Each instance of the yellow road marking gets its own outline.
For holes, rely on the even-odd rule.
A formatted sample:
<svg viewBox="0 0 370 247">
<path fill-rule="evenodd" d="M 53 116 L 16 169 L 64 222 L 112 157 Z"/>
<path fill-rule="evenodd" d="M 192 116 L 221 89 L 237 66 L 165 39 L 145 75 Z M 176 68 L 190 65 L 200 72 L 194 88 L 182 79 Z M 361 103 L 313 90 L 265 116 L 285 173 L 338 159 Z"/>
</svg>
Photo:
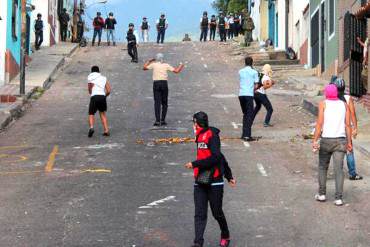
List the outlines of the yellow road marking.
<svg viewBox="0 0 370 247">
<path fill-rule="evenodd" d="M 55 161 L 56 156 L 59 150 L 59 146 L 57 145 L 55 145 L 51 153 L 50 153 L 48 161 L 45 167 L 45 172 L 50 172 L 54 169 L 53 168 Z"/>
<path fill-rule="evenodd" d="M 22 171 L 6 172 L 0 172 L 0 175 L 13 175 L 28 174 L 32 174 L 45 172 L 43 170 L 39 170 L 37 171 Z"/>
<path fill-rule="evenodd" d="M 26 156 L 21 155 L 5 154 L 0 154 L 0 158 L 19 158 L 15 160 L 13 160 L 13 162 L 17 162 L 29 160 L 28 159 Z"/>
<path fill-rule="evenodd" d="M 97 173 L 111 173 L 111 170 L 110 169 L 106 169 L 98 168 L 96 169 L 90 169 L 82 170 L 81 172 Z"/>
<path fill-rule="evenodd" d="M 29 146 L 24 146 L 26 145 L 22 146 L 4 146 L 0 147 L 0 150 L 4 150 L 15 149 L 25 148 Z"/>
</svg>

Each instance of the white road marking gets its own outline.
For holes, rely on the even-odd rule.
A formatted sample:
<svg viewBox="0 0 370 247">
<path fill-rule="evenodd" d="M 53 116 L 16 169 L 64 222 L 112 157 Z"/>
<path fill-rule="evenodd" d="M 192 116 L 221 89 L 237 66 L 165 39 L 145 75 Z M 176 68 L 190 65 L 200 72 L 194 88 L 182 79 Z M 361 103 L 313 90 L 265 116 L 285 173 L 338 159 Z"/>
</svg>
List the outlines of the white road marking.
<svg viewBox="0 0 370 247">
<path fill-rule="evenodd" d="M 238 129 L 238 125 L 234 122 L 231 122 L 232 125 L 234 129 Z"/>
<path fill-rule="evenodd" d="M 211 97 L 224 99 L 225 98 L 234 98 L 238 97 L 234 94 L 212 94 Z"/>
<path fill-rule="evenodd" d="M 144 206 L 139 207 L 139 209 L 148 209 L 154 207 L 159 206 L 159 205 L 169 201 L 176 201 L 175 198 L 177 197 L 173 196 L 168 196 L 168 197 L 152 202 Z"/>
<path fill-rule="evenodd" d="M 258 169 L 262 175 L 262 176 L 267 177 L 268 176 L 266 171 L 262 164 L 258 163 L 257 166 Z"/>
<path fill-rule="evenodd" d="M 84 147 L 80 147 L 78 146 L 73 148 L 76 149 L 107 149 L 122 148 L 126 146 L 122 143 L 110 143 L 108 144 L 100 144 L 92 145 Z"/>
<path fill-rule="evenodd" d="M 251 145 L 247 142 L 243 142 L 244 146 L 247 148 L 251 147 L 249 146 Z"/>
<path fill-rule="evenodd" d="M 223 108 L 225 112 L 225 113 L 229 113 L 229 112 L 226 106 L 223 106 Z"/>
<path fill-rule="evenodd" d="M 203 68 L 208 68 L 208 65 L 206 64 L 202 65 L 205 67 Z"/>
</svg>

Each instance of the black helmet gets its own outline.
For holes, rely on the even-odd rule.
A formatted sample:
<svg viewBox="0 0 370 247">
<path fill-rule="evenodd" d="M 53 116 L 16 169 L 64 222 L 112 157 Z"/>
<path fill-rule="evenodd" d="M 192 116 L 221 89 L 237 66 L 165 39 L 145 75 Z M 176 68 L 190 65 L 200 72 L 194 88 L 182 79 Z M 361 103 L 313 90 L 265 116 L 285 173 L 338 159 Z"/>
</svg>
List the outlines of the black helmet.
<svg viewBox="0 0 370 247">
<path fill-rule="evenodd" d="M 38 12 L 37 17 L 42 17 L 41 13 L 39 13 Z"/>
<path fill-rule="evenodd" d="M 97 16 L 101 16 L 101 12 L 97 12 Z"/>
<path fill-rule="evenodd" d="M 340 91 L 344 91 L 345 89 L 345 83 L 344 79 L 340 78 L 336 78 L 334 82 L 330 83 L 331 84 L 337 85 L 336 86 L 339 92 Z"/>
<path fill-rule="evenodd" d="M 201 127 L 208 127 L 208 115 L 204 112 L 201 111 L 196 113 L 193 116 L 193 122 L 198 124 Z"/>
<path fill-rule="evenodd" d="M 208 15 L 207 11 L 205 11 L 204 10 L 203 15 Z"/>
<path fill-rule="evenodd" d="M 134 27 L 134 24 L 133 23 L 129 23 L 129 27 Z"/>
<path fill-rule="evenodd" d="M 109 16 L 113 16 L 113 12 L 111 12 L 110 11 Z"/>
</svg>

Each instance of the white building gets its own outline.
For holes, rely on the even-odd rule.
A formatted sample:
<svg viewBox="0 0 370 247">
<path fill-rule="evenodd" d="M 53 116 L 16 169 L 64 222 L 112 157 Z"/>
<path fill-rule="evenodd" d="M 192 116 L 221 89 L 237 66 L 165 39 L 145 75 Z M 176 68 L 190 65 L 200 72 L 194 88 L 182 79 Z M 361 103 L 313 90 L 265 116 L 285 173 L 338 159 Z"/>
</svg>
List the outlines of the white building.
<svg viewBox="0 0 370 247">
<path fill-rule="evenodd" d="M 35 36 L 33 28 L 34 22 L 37 18 L 37 14 L 39 13 L 42 15 L 42 19 L 44 23 L 43 42 L 42 46 L 51 46 L 59 42 L 59 27 L 58 23 L 57 4 L 57 0 L 33 0 L 32 3 L 35 7 L 34 11 L 32 12 L 31 21 L 31 43 L 33 44 L 35 41 Z"/>
<path fill-rule="evenodd" d="M 253 38 L 253 40 L 258 41 L 260 40 L 260 24 L 261 26 L 260 19 L 260 0 L 253 0 L 255 1 L 251 1 L 250 12 L 250 16 L 252 17 L 255 27 L 252 34 Z"/>
<path fill-rule="evenodd" d="M 4 85 L 5 81 L 5 60 L 6 46 L 6 42 L 7 36 L 5 35 L 7 32 L 7 2 L 9 1 L 1 1 L 0 14 L 0 16 L 2 20 L 0 20 L 0 33 L 2 34 L 0 37 L 0 86 Z"/>
</svg>

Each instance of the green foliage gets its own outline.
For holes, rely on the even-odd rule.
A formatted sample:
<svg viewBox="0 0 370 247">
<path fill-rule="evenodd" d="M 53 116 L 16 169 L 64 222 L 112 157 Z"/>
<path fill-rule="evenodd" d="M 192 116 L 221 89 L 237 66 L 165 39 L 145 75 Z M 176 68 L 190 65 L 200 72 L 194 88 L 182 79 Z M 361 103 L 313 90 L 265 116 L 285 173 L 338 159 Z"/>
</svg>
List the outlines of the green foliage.
<svg viewBox="0 0 370 247">
<path fill-rule="evenodd" d="M 242 11 L 243 10 L 247 8 L 247 0 L 230 0 L 228 6 L 228 13 L 241 13 Z"/>
<path fill-rule="evenodd" d="M 247 8 L 248 0 L 214 0 L 212 5 L 216 10 L 224 12 L 225 14 L 230 13 L 238 13 L 242 12 L 242 10 Z"/>
</svg>

